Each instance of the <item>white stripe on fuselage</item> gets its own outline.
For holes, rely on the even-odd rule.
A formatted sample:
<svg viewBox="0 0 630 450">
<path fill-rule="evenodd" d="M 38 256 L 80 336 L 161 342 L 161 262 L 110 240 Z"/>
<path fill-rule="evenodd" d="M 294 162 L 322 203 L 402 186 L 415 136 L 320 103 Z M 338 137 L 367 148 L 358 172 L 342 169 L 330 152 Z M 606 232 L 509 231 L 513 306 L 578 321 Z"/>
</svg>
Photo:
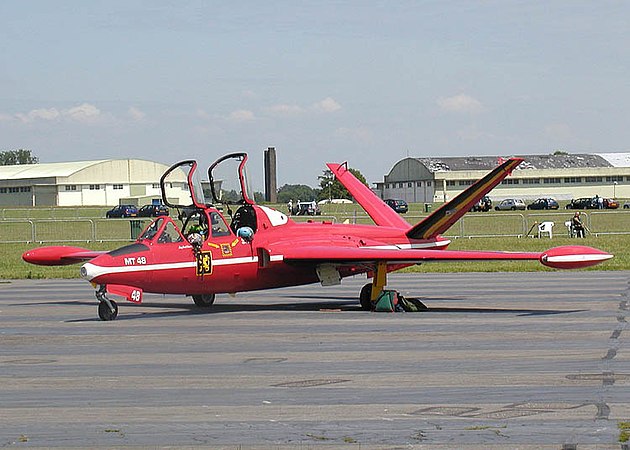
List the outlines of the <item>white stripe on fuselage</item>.
<svg viewBox="0 0 630 450">
<path fill-rule="evenodd" d="M 111 274 L 166 270 L 175 269 L 196 268 L 196 261 L 187 261 L 185 262 L 154 264 L 138 265 L 120 266 L 99 266 L 92 263 L 86 263 L 81 267 L 85 269 L 84 278 L 91 280 L 97 277 Z M 212 261 L 212 267 L 216 266 L 233 265 L 251 263 L 258 263 L 258 256 L 252 257 L 231 258 Z M 283 261 L 283 255 L 274 255 L 270 257 L 270 261 Z"/>
</svg>

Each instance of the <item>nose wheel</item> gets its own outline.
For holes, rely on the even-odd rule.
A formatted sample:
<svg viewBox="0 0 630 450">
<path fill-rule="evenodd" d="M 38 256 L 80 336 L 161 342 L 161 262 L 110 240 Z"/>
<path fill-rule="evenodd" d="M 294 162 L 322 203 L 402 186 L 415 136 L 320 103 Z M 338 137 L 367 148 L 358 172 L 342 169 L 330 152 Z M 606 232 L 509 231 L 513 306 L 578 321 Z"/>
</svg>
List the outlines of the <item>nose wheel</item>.
<svg viewBox="0 0 630 450">
<path fill-rule="evenodd" d="M 107 298 L 106 293 L 106 286 L 101 284 L 96 292 L 96 297 L 99 302 L 98 309 L 98 314 L 100 319 L 104 321 L 110 321 L 116 319 L 118 312 L 118 306 L 116 302 Z"/>
<path fill-rule="evenodd" d="M 106 301 L 100 301 L 98 307 L 98 314 L 100 319 L 104 321 L 110 321 L 116 319 L 118 312 L 118 306 L 116 302 L 112 300 Z"/>
</svg>

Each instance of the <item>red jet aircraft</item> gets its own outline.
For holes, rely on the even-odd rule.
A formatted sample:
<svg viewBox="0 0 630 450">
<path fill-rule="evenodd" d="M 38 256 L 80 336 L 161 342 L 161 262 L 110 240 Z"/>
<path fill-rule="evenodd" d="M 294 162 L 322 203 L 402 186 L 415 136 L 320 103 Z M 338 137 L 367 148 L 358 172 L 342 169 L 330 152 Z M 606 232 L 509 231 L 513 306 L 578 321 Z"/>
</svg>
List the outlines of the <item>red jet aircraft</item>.
<svg viewBox="0 0 630 450">
<path fill-rule="evenodd" d="M 118 306 L 107 294 L 122 296 L 131 302 L 140 303 L 144 292 L 189 295 L 199 307 L 211 307 L 216 295 L 307 284 L 318 282 L 325 286 L 339 284 L 344 277 L 365 273 L 373 280 L 362 288 L 359 299 L 363 309 L 369 309 L 387 284 L 386 273 L 427 261 L 458 260 L 536 260 L 549 267 L 567 269 L 591 266 L 611 258 L 611 254 L 586 246 L 563 246 L 540 252 L 458 251 L 445 250 L 450 241 L 440 236 L 518 166 L 523 159 L 513 158 L 505 161 L 448 203 L 444 204 L 413 227 L 351 174 L 346 163 L 326 165 L 377 225 L 343 224 L 328 222 L 297 223 L 282 212 L 255 203 L 250 192 L 245 169 L 247 153 L 233 153 L 220 158 L 207 169 L 214 203 L 207 205 L 195 177 L 196 161 L 189 160 L 173 165 L 160 179 L 163 202 L 186 213 L 181 227 L 170 217 L 158 217 L 148 226 L 134 243 L 108 252 L 65 246 L 41 247 L 24 252 L 23 259 L 30 263 L 44 265 L 63 265 L 84 262 L 79 273 L 97 288 L 98 313 L 101 320 L 114 320 L 118 313 Z M 222 200 L 215 169 L 230 164 L 237 166 L 240 198 L 232 201 Z M 190 198 L 183 202 L 175 200 L 170 189 L 174 184 L 180 186 L 186 182 Z M 229 223 L 216 204 L 228 209 Z"/>
</svg>

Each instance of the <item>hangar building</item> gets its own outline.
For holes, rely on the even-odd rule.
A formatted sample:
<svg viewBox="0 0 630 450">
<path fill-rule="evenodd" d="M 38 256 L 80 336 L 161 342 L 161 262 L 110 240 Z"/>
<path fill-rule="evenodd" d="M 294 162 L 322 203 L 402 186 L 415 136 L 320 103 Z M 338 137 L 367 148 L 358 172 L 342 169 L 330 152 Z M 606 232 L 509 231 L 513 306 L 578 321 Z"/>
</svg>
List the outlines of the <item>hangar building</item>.
<svg viewBox="0 0 630 450">
<path fill-rule="evenodd" d="M 519 156 L 525 159 L 501 184 L 491 191 L 489 195 L 494 202 L 506 198 L 521 198 L 527 201 L 542 197 L 551 197 L 561 200 L 569 200 L 573 198 L 598 196 L 612 198 L 630 198 L 630 153 L 572 154 L 529 155 Z M 453 157 L 405 158 L 396 163 L 385 177 L 383 182 L 376 183 L 376 192 L 384 199 L 392 198 L 414 203 L 427 203 L 448 201 L 493 169 L 503 157 L 493 156 L 473 156 L 469 157 Z"/>
<path fill-rule="evenodd" d="M 161 198 L 159 179 L 169 166 L 157 162 L 135 159 L 113 159 L 105 160 L 4 166 L 0 166 L 0 206 L 111 206 L 123 203 L 136 204 L 151 203 L 151 200 Z M 173 186 L 175 194 L 169 189 L 169 199 L 172 194 L 177 196 L 177 187 L 181 192 L 182 199 L 188 197 L 184 173 L 181 173 L 181 186 Z"/>
</svg>

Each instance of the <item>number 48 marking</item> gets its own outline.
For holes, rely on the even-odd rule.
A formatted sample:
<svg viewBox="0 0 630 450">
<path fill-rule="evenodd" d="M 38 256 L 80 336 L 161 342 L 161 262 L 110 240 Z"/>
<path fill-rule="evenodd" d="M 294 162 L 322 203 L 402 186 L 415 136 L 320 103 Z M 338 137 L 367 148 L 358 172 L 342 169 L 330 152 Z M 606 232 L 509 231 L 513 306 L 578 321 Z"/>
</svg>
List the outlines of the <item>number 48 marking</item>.
<svg viewBox="0 0 630 450">
<path fill-rule="evenodd" d="M 134 289 L 134 290 L 131 291 L 129 300 L 132 302 L 136 303 L 140 303 L 142 300 L 142 292 L 143 291 Z"/>
</svg>

